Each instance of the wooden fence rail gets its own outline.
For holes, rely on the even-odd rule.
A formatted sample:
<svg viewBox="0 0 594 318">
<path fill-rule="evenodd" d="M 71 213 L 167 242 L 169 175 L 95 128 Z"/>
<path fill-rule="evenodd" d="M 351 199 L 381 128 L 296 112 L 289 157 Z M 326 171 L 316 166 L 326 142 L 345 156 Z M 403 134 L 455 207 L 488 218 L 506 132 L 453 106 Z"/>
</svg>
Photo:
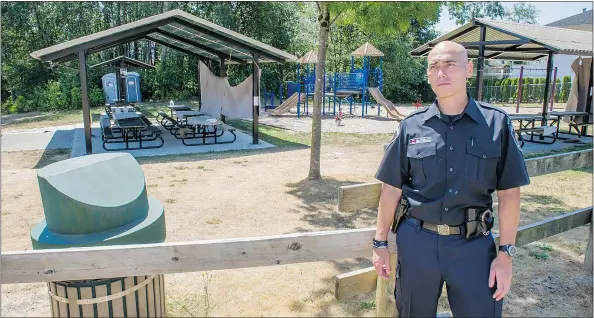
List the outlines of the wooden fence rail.
<svg viewBox="0 0 594 318">
<path fill-rule="evenodd" d="M 593 153 L 592 149 L 528 159 L 525 161 L 529 176 L 533 177 L 562 171 L 592 166 L 593 158 Z M 370 182 L 361 184 L 339 187 L 339 196 L 338 209 L 343 212 L 354 211 L 363 208 L 377 208 L 381 190 L 381 182 Z"/>
<path fill-rule="evenodd" d="M 6 284 L 106 278 L 145 275 L 190 272 L 266 266 L 367 257 L 371 256 L 370 243 L 375 233 L 375 228 L 301 233 L 261 237 L 211 240 L 177 243 L 164 243 L 94 247 L 2 252 L 1 257 L 1 283 Z"/>
<path fill-rule="evenodd" d="M 371 257 L 370 243 L 375 234 L 375 228 L 301 233 L 259 237 L 211 240 L 177 243 L 167 243 L 43 250 L 5 252 L 1 254 L 1 284 L 7 284 L 107 278 L 241 268 Z M 585 266 L 592 271 L 592 206 L 519 228 L 516 243 L 520 246 L 590 223 L 590 234 Z M 342 299 L 377 289 L 377 315 L 393 315 L 393 305 L 387 301 L 387 290 L 391 287 L 387 281 L 378 279 L 373 268 L 337 276 L 335 297 Z M 573 153 L 530 159 L 525 162 L 531 176 L 588 166 L 592 165 L 592 149 Z M 369 205 L 376 196 L 375 207 L 379 198 L 379 188 L 376 182 L 365 186 L 360 185 L 341 188 L 340 200 L 343 209 L 357 209 L 356 203 L 363 196 Z M 389 241 L 395 241 L 394 235 L 390 233 Z M 395 253 L 393 245 L 390 252 Z M 396 262 L 394 256 L 390 262 Z"/>
</svg>

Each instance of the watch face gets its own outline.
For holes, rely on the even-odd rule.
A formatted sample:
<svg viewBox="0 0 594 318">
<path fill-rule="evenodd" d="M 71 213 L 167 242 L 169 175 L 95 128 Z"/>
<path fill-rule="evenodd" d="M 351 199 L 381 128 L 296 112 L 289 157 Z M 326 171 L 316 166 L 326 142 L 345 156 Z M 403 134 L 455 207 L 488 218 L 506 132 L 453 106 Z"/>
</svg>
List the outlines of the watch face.
<svg viewBox="0 0 594 318">
<path fill-rule="evenodd" d="M 514 256 L 516 253 L 516 247 L 512 245 L 508 246 L 508 253 L 510 256 Z"/>
</svg>

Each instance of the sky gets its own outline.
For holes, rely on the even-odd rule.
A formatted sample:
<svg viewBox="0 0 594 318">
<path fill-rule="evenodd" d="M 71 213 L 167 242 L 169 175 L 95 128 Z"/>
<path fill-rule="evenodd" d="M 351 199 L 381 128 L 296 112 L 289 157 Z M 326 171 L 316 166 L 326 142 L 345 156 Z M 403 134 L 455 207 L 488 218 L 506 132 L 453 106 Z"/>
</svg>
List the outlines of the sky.
<svg viewBox="0 0 594 318">
<path fill-rule="evenodd" d="M 537 22 L 538 24 L 543 25 L 577 14 L 581 13 L 585 7 L 588 11 L 592 9 L 592 2 L 562 2 L 525 2 L 528 4 L 532 4 L 540 11 L 538 15 Z M 445 33 L 451 31 L 457 27 L 454 20 L 450 18 L 447 9 L 448 8 L 442 9 L 439 22 L 436 26 L 436 30 Z M 505 8 L 513 8 L 513 4 L 519 2 L 504 2 L 503 4 Z"/>
</svg>

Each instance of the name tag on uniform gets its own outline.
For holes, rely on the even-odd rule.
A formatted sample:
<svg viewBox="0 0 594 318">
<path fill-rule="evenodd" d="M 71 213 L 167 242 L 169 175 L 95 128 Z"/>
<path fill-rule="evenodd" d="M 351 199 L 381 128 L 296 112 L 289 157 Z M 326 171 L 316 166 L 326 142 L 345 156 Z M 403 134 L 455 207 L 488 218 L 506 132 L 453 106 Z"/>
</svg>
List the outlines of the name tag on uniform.
<svg viewBox="0 0 594 318">
<path fill-rule="evenodd" d="M 430 137 L 420 137 L 418 138 L 414 138 L 409 140 L 409 145 L 425 143 L 430 143 L 432 142 L 432 138 Z"/>
</svg>

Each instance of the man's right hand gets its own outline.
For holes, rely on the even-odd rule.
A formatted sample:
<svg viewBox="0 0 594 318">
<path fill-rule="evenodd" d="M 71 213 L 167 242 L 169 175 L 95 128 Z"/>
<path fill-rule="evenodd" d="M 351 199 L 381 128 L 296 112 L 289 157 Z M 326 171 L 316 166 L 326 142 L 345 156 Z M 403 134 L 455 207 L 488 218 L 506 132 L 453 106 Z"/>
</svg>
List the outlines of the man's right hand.
<svg viewBox="0 0 594 318">
<path fill-rule="evenodd" d="M 390 254 L 387 248 L 373 248 L 373 264 L 375 269 L 378 276 L 384 279 L 390 279 Z"/>
</svg>

